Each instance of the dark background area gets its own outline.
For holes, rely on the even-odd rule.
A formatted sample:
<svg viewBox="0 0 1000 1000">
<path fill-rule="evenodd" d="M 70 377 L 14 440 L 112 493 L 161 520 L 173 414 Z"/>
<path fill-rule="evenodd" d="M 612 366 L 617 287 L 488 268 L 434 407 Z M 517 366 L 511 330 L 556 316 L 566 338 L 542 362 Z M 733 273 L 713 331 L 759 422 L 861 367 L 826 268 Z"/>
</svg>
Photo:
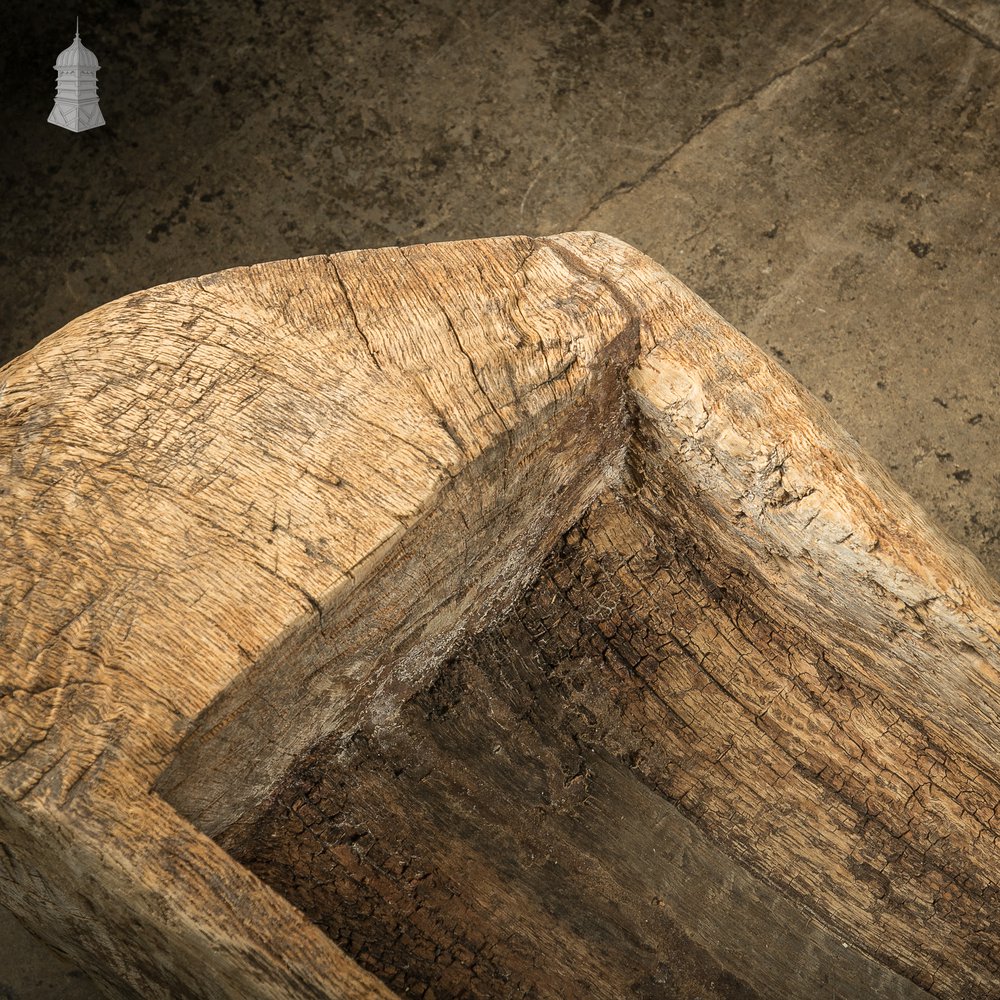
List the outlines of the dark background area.
<svg viewBox="0 0 1000 1000">
<path fill-rule="evenodd" d="M 1000 6 L 987 0 L 629 2 L 625 0 L 301 2 L 15 2 L 4 5 L 0 46 L 0 365 L 81 313 L 133 290 L 250 262 L 357 248 L 505 234 L 600 229 L 629 240 L 676 274 L 801 379 L 951 534 L 1000 574 L 1000 466 L 997 445 L 1000 351 Z M 0 997 L 91 997 L 87 983 L 7 918 L 0 919 Z M 97 54 L 104 127 L 77 135 L 46 123 L 55 90 L 54 57 L 71 43 L 77 14 L 83 43 Z"/>
<path fill-rule="evenodd" d="M 92 3 L 39 5 L 18 1 L 4 15 L 10 30 L 4 79 L 5 139 L 0 159 L 7 198 L 2 224 L 5 277 L 0 307 L 6 360 L 81 312 L 137 288 L 254 261 L 361 247 L 571 228 L 603 193 L 646 169 L 712 113 L 822 43 L 852 29 L 865 4 L 711 3 L 644 4 L 547 0 L 543 3 L 357 2 Z M 81 14 L 81 38 L 102 62 L 98 80 L 106 126 L 77 135 L 46 123 L 54 91 L 54 56 L 71 42 L 75 14 Z"/>
</svg>

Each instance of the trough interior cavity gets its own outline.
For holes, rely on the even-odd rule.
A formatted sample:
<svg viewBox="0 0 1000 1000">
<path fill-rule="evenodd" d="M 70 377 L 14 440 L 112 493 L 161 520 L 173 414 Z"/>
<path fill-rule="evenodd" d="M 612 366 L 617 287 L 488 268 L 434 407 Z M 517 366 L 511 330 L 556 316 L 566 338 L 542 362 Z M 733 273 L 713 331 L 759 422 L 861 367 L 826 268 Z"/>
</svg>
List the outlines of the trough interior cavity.
<svg viewBox="0 0 1000 1000">
<path fill-rule="evenodd" d="M 215 837 L 233 856 L 303 911 L 342 948 L 405 997 L 723 997 L 868 995 L 873 984 L 889 996 L 909 996 L 910 984 L 815 920 L 823 895 L 811 891 L 808 916 L 791 880 L 776 878 L 783 832 L 810 825 L 790 807 L 787 755 L 788 712 L 823 712 L 832 668 L 810 637 L 773 621 L 753 599 L 754 582 L 674 528 L 665 513 L 680 501 L 630 467 L 628 486 L 603 493 L 551 550 L 537 579 L 499 619 L 452 650 L 428 679 L 393 715 L 325 736 L 297 759 L 268 798 Z M 777 662 L 798 686 L 790 699 L 775 679 Z"/>
</svg>

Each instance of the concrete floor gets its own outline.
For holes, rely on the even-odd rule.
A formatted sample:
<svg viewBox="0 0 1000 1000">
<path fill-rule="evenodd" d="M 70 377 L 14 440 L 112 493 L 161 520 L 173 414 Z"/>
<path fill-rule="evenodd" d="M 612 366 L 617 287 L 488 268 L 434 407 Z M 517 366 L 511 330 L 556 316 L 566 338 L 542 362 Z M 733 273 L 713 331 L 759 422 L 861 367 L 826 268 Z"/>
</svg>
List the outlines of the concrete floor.
<svg viewBox="0 0 1000 1000">
<path fill-rule="evenodd" d="M 16 355 L 74 316 L 132 290 L 237 264 L 353 248 L 503 234 L 600 228 L 653 255 L 789 368 L 943 525 L 1000 576 L 1000 325 L 1000 7 L 988 0 L 630 2 L 626 0 L 344 2 L 251 0 L 212 4 L 94 0 L 86 6 L 16 0 L 4 10 L 0 168 L 0 363 Z M 94 987 L 0 911 L 0 998 L 92 998 Z M 83 41 L 98 54 L 105 128 L 78 135 L 45 124 L 54 88 L 53 57 L 69 43 L 78 11 Z"/>
</svg>

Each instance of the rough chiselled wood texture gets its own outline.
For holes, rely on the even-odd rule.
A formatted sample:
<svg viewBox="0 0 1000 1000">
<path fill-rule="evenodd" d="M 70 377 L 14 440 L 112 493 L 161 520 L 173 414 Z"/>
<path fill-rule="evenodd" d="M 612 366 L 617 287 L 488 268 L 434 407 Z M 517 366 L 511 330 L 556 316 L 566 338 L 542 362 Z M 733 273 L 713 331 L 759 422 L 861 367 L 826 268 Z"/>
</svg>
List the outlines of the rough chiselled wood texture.
<svg viewBox="0 0 1000 1000">
<path fill-rule="evenodd" d="M 257 265 L 138 293 L 85 315 L 0 372 L 0 529 L 5 560 L 0 570 L 0 895 L 120 995 L 281 997 L 472 996 L 993 996 L 1000 973 L 997 906 L 1000 709 L 997 590 L 972 557 L 949 541 L 799 386 L 648 257 L 600 233 L 370 251 Z"/>
<path fill-rule="evenodd" d="M 302 759 L 260 816 L 227 830 L 222 841 L 241 861 L 290 898 L 350 953 L 407 996 L 587 997 L 918 997 L 926 993 L 810 921 L 801 910 L 744 871 L 670 803 L 683 797 L 670 779 L 710 786 L 739 778 L 727 763 L 704 779 L 694 768 L 689 747 L 706 734 L 722 745 L 733 714 L 724 712 L 691 730 L 667 704 L 705 678 L 663 626 L 663 615 L 699 614 L 702 585 L 678 572 L 686 562 L 675 548 L 652 547 L 646 526 L 605 497 L 557 544 L 538 581 L 497 625 L 466 641 L 391 721 L 331 737 Z M 784 816 L 803 818 L 786 802 Z M 765 759 L 741 764 L 766 769 Z"/>
</svg>

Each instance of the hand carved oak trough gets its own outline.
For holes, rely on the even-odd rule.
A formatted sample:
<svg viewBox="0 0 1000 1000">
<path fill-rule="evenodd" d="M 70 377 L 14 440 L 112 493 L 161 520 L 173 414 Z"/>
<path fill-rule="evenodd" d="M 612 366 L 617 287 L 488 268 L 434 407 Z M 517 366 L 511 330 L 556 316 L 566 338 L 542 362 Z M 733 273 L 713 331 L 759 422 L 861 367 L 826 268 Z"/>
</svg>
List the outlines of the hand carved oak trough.
<svg viewBox="0 0 1000 1000">
<path fill-rule="evenodd" d="M 1000 706 L 997 587 L 971 555 L 946 539 L 805 390 L 675 279 L 635 250 L 602 234 L 577 233 L 368 251 L 256 265 L 136 293 L 82 316 L 0 371 L 0 644 L 0 900 L 91 973 L 110 995 L 149 997 L 911 998 L 1000 996 Z"/>
</svg>

